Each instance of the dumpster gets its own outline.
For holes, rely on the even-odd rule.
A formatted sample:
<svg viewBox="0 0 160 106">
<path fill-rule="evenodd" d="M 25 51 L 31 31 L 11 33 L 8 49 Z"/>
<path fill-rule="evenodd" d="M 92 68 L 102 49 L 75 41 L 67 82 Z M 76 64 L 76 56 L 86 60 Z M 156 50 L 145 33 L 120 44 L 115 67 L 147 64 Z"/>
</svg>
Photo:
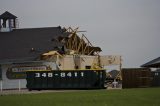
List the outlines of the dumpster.
<svg viewBox="0 0 160 106">
<path fill-rule="evenodd" d="M 104 85 L 105 79 L 106 77 L 105 70 L 68 70 L 62 71 L 56 70 L 58 71 L 53 70 L 55 71 L 28 71 L 26 72 L 27 76 L 26 78 L 27 82 L 27 88 L 30 90 L 35 90 L 52 89 L 100 89 L 105 88 Z"/>
</svg>

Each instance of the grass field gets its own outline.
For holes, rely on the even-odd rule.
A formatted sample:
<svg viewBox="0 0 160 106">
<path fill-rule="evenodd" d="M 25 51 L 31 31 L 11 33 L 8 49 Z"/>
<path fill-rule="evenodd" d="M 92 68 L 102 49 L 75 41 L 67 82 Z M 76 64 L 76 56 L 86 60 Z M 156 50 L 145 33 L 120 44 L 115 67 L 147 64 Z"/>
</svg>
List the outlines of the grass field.
<svg viewBox="0 0 160 106">
<path fill-rule="evenodd" d="M 0 106 L 160 106 L 160 88 L 139 88 L 137 89 L 132 89 L 112 90 L 93 90 L 77 91 L 57 92 L 47 93 L 33 94 L 24 94 L 10 95 L 6 95 L 0 96 Z"/>
</svg>

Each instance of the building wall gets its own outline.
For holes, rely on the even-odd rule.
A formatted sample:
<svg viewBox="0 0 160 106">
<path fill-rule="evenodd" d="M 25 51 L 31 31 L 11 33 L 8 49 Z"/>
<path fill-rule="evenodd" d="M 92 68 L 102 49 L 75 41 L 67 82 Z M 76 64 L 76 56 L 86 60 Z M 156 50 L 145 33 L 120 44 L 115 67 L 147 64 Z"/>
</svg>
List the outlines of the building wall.
<svg viewBox="0 0 160 106">
<path fill-rule="evenodd" d="M 34 66 L 32 67 L 37 66 L 45 66 L 51 69 L 51 70 L 55 70 L 56 68 L 56 67 L 55 63 L 51 62 L 45 62 L 41 63 L 30 63 L 26 64 L 28 63 L 22 64 L 5 64 L 1 65 L 2 77 L 2 88 L 5 89 L 18 89 L 19 87 L 22 88 L 26 88 L 26 85 L 27 83 L 25 78 L 20 78 L 20 77 L 16 79 L 17 78 L 8 78 L 7 75 L 9 71 L 9 69 L 14 68 L 12 67 L 16 68 L 14 67 L 22 68 L 28 66 Z M 22 70 L 23 72 L 19 72 L 21 73 L 16 75 L 23 75 L 24 72 L 24 70 Z M 20 69 L 19 71 L 21 71 Z"/>
<path fill-rule="evenodd" d="M 160 87 L 160 71 L 156 71 L 152 72 L 152 86 L 155 87 Z"/>
<path fill-rule="evenodd" d="M 91 66 L 95 63 L 97 63 L 97 56 L 93 56 L 83 55 L 76 55 L 78 56 L 74 55 L 66 55 L 66 56 L 60 59 L 60 65 L 61 63 L 60 69 L 63 70 L 70 70 L 75 69 L 75 66 L 79 67 L 77 68 L 80 69 L 86 69 L 86 66 Z"/>
<path fill-rule="evenodd" d="M 6 75 L 8 68 L 12 66 L 10 65 L 3 65 L 1 66 L 2 70 L 2 83 L 3 87 L 1 88 L 6 89 L 14 89 L 19 88 L 19 81 L 21 82 L 21 86 L 20 87 L 22 88 L 26 88 L 26 80 L 24 79 L 8 79 Z"/>
</svg>

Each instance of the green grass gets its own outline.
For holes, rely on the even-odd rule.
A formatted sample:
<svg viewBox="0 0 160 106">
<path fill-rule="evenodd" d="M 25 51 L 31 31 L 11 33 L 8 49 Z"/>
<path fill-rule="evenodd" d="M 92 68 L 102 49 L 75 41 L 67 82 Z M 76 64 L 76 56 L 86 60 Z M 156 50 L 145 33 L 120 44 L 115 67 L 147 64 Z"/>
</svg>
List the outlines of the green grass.
<svg viewBox="0 0 160 106">
<path fill-rule="evenodd" d="M 0 106 L 160 106 L 160 88 L 140 88 L 138 89 L 133 89 L 113 90 L 93 90 L 83 91 L 79 91 L 55 92 L 49 93 L 33 94 L 28 94 L 6 95 L 0 96 Z"/>
</svg>

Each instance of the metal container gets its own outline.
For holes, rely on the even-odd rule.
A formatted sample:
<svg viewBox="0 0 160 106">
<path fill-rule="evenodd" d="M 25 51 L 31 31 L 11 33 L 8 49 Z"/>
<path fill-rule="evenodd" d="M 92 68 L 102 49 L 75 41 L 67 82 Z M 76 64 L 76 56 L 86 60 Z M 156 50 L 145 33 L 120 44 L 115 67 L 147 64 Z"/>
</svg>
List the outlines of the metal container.
<svg viewBox="0 0 160 106">
<path fill-rule="evenodd" d="M 2 80 L 2 73 L 1 64 L 0 67 L 0 80 Z"/>
<path fill-rule="evenodd" d="M 146 87 L 150 87 L 151 85 L 151 70 L 148 68 L 126 68 L 122 69 L 122 80 L 123 78 L 122 83 L 122 88 L 133 88 Z"/>
<path fill-rule="evenodd" d="M 152 72 L 152 86 L 155 87 L 160 87 L 160 71 L 156 71 Z"/>
<path fill-rule="evenodd" d="M 106 77 L 105 70 L 68 70 L 62 71 L 56 70 L 58 71 L 30 71 L 26 72 L 27 74 L 27 79 L 26 77 L 27 83 L 27 88 L 30 90 L 34 90 L 51 89 L 98 89 L 105 88 L 104 85 L 105 79 Z"/>
</svg>

